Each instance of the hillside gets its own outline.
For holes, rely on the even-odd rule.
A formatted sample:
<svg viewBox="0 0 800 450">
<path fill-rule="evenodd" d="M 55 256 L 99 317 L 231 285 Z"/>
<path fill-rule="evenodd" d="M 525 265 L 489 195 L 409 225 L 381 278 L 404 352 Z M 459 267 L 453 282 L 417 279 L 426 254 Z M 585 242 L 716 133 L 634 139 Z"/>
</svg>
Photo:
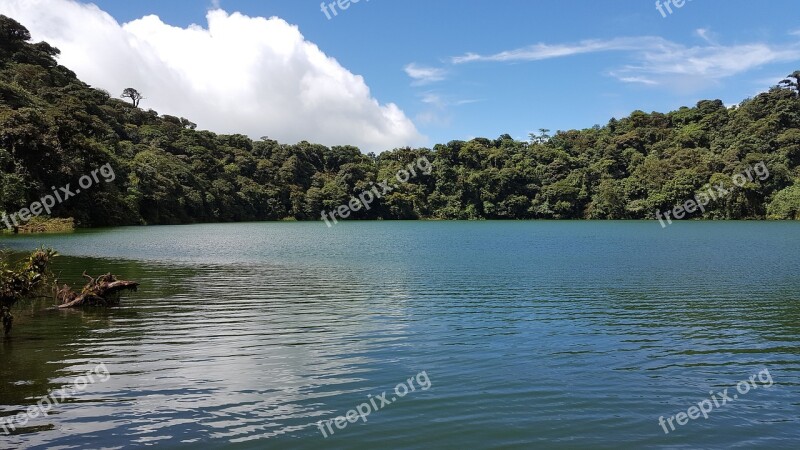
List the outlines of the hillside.
<svg viewBox="0 0 800 450">
<path fill-rule="evenodd" d="M 104 91 L 90 87 L 55 61 L 59 51 L 46 43 L 31 43 L 28 31 L 12 19 L 0 15 L 0 210 L 10 214 L 108 164 L 113 168 L 114 181 L 98 184 L 52 208 L 52 217 L 74 217 L 80 226 L 97 226 L 294 219 L 320 220 L 321 212 L 333 210 L 423 156 L 433 164 L 432 176 L 415 176 L 368 209 L 352 214 L 355 219 L 652 219 L 656 210 L 669 210 L 691 198 L 707 184 L 720 183 L 762 161 L 769 168 L 770 176 L 738 187 L 691 218 L 726 219 L 800 219 L 800 102 L 796 83 L 785 83 L 729 109 L 720 100 L 708 100 L 666 114 L 637 112 L 603 126 L 532 136 L 531 142 L 520 142 L 505 134 L 496 139 L 454 141 L 428 149 L 396 149 L 366 156 L 353 146 L 329 147 L 310 143 L 282 144 L 270 139 L 253 140 L 243 135 L 221 135 L 198 130 L 190 120 L 143 110 Z"/>
</svg>

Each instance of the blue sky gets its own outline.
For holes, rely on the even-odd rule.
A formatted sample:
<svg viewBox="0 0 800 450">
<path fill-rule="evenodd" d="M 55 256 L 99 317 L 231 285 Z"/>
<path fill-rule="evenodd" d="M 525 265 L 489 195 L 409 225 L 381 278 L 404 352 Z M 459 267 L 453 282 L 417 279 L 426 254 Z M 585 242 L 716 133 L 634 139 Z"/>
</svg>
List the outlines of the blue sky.
<svg viewBox="0 0 800 450">
<path fill-rule="evenodd" d="M 362 76 L 373 98 L 382 104 L 393 103 L 411 120 L 422 137 L 417 143 L 427 145 L 478 136 L 496 137 L 505 132 L 519 139 L 540 128 L 557 129 L 584 128 L 629 114 L 632 110 L 667 111 L 705 99 L 720 99 L 731 105 L 764 90 L 800 66 L 800 12 L 795 1 L 779 0 L 756 2 L 751 0 L 691 1 L 664 17 L 651 0 L 580 1 L 474 0 L 362 0 L 329 20 L 321 10 L 319 0 L 200 0 L 119 2 L 115 0 L 95 0 L 95 4 L 122 24 L 153 14 L 166 24 L 183 28 L 195 23 L 207 28 L 207 10 L 218 7 L 229 13 L 238 12 L 248 16 L 279 17 L 298 27 L 303 36 L 353 74 Z M 331 110 L 329 120 L 336 122 L 336 110 Z"/>
</svg>

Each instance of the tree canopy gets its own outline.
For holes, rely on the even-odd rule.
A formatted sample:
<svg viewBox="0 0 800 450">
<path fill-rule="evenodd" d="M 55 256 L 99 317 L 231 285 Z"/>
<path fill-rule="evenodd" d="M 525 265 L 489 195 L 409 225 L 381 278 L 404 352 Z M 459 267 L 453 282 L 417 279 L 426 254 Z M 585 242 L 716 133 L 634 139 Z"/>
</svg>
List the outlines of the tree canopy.
<svg viewBox="0 0 800 450">
<path fill-rule="evenodd" d="M 242 135 L 222 135 L 198 130 L 190 120 L 142 109 L 87 85 L 53 59 L 59 51 L 45 43 L 32 44 L 27 30 L 12 19 L 0 16 L 0 211 L 14 212 L 47 194 L 110 162 L 117 180 L 100 184 L 53 208 L 55 217 L 74 217 L 80 226 L 96 226 L 295 219 L 320 220 L 322 210 L 332 210 L 423 156 L 433 163 L 433 175 L 412 178 L 368 209 L 352 214 L 355 219 L 652 219 L 654 211 L 681 204 L 708 183 L 730 176 L 764 160 L 772 176 L 733 190 L 730 196 L 709 205 L 704 213 L 692 216 L 713 219 L 771 218 L 797 220 L 800 209 L 800 103 L 795 72 L 781 84 L 732 108 L 715 99 L 667 113 L 635 111 L 629 116 L 587 129 L 553 132 L 543 128 L 526 143 L 504 134 L 496 139 L 479 138 L 416 149 L 403 148 L 365 155 L 353 146 L 328 147 L 311 143 L 283 144 L 268 138 L 254 140 Z"/>
<path fill-rule="evenodd" d="M 128 98 L 131 100 L 133 107 L 138 107 L 141 100 L 145 97 L 134 88 L 126 88 L 121 95 L 121 98 Z"/>
</svg>

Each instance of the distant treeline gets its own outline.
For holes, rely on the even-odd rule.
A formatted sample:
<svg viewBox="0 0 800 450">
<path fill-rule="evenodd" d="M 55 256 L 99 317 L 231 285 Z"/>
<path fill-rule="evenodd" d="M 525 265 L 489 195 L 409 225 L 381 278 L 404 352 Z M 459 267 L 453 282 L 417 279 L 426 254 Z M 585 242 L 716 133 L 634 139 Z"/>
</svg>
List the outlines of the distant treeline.
<svg viewBox="0 0 800 450">
<path fill-rule="evenodd" d="M 777 87 L 728 109 L 720 100 L 706 101 L 665 114 L 636 111 L 626 118 L 610 120 L 606 126 L 536 135 L 525 143 L 504 135 L 498 138 L 455 141 L 429 149 L 398 149 L 366 156 L 353 146 L 328 147 L 304 142 L 288 146 L 266 138 L 255 141 L 243 135 L 221 135 L 198 130 L 190 120 L 146 111 L 84 83 L 54 59 L 59 51 L 46 43 L 31 44 L 28 30 L 13 20 L 0 15 L 0 212 L 14 213 L 51 192 L 54 186 L 63 186 L 110 162 L 117 174 L 114 183 L 100 184 L 55 207 L 54 217 L 74 217 L 80 226 L 274 220 L 320 220 L 322 210 L 331 211 L 383 180 L 392 179 L 398 171 L 424 156 L 434 165 L 433 174 L 413 178 L 365 210 L 352 214 L 354 219 L 651 219 L 656 210 L 667 210 L 693 197 L 695 192 L 763 160 L 771 171 L 768 180 L 751 182 L 709 206 L 704 213 L 691 216 L 718 219 L 800 219 L 800 101 L 798 91 L 799 72 Z"/>
</svg>

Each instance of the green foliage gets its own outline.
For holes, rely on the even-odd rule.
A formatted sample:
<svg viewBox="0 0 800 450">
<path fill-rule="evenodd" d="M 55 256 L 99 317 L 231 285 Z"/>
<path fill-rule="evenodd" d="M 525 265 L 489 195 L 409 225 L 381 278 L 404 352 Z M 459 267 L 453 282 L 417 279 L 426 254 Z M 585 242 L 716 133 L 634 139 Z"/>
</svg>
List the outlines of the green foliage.
<svg viewBox="0 0 800 450">
<path fill-rule="evenodd" d="M 34 295 L 44 288 L 49 274 L 48 270 L 51 260 L 60 255 L 51 249 L 41 248 L 22 261 L 15 264 L 11 262 L 11 255 L 3 253 L 0 260 L 0 316 L 5 334 L 9 334 L 12 328 L 13 318 L 11 314 L 11 309 L 18 301 Z"/>
<path fill-rule="evenodd" d="M 392 182 L 397 171 L 423 156 L 435 167 L 431 176 L 416 176 L 370 206 L 351 215 L 356 219 L 652 219 L 654 211 L 679 205 L 709 183 L 727 180 L 743 168 L 764 160 L 772 174 L 768 179 L 747 184 L 693 216 L 713 219 L 798 218 L 798 181 L 800 177 L 800 72 L 796 72 L 769 91 L 729 109 L 720 100 L 708 100 L 666 114 L 638 112 L 589 129 L 551 132 L 542 128 L 525 143 L 504 135 L 494 140 L 483 138 L 437 145 L 432 150 L 403 148 L 366 156 L 353 146 L 329 147 L 303 142 L 288 146 L 265 137 L 257 141 L 241 135 L 220 135 L 198 130 L 190 120 L 138 109 L 139 92 L 126 89 L 127 102 L 85 85 L 53 58 L 59 51 L 44 43 L 30 44 L 28 31 L 14 20 L 0 16 L 0 211 L 15 212 L 51 192 L 50 186 L 63 186 L 108 163 L 117 174 L 114 183 L 100 183 L 53 209 L 53 217 L 75 217 L 78 226 L 276 220 L 320 220 L 322 210 L 331 211 L 384 179 Z"/>
<path fill-rule="evenodd" d="M 768 206 L 767 213 L 769 219 L 780 220 L 800 220 L 800 183 L 797 183 L 777 193 L 772 201 Z"/>
<path fill-rule="evenodd" d="M 0 46 L 14 48 L 31 39 L 31 35 L 27 29 L 19 23 L 12 19 L 5 16 L 0 15 Z"/>
<path fill-rule="evenodd" d="M 66 233 L 74 231 L 75 227 L 73 218 L 59 219 L 55 219 L 44 216 L 32 217 L 26 224 L 19 226 L 16 230 L 16 232 L 21 234 L 32 233 Z"/>
</svg>

